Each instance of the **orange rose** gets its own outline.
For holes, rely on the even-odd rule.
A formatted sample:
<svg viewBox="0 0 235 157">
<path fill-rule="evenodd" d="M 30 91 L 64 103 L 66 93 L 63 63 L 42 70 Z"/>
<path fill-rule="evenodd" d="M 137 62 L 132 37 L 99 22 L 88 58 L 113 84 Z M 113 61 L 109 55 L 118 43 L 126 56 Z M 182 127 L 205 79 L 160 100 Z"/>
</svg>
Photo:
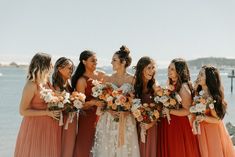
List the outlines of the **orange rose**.
<svg viewBox="0 0 235 157">
<path fill-rule="evenodd" d="M 177 103 L 175 99 L 170 98 L 170 105 L 176 105 L 176 103 Z"/>
</svg>

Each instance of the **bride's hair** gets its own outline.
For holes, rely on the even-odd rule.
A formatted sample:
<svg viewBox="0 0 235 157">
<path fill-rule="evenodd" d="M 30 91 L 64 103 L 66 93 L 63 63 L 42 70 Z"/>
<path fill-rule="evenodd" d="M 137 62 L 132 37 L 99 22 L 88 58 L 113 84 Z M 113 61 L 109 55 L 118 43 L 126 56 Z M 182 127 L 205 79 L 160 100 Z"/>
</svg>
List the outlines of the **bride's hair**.
<svg viewBox="0 0 235 157">
<path fill-rule="evenodd" d="M 142 76 L 144 68 L 150 64 L 151 63 L 155 61 L 149 57 L 145 56 L 145 57 L 140 58 L 137 64 L 134 68 L 136 70 L 135 74 L 134 78 L 135 76 L 135 85 L 134 83 L 135 95 L 138 99 L 139 98 L 141 97 L 143 93 L 142 94 L 143 88 L 143 80 Z M 149 80 L 147 84 L 147 89 L 148 87 L 149 92 L 153 93 L 153 88 L 152 88 L 155 82 L 155 72 L 151 80 Z"/>
<path fill-rule="evenodd" d="M 125 46 L 123 45 L 121 46 L 119 51 L 115 52 L 116 56 L 117 54 L 122 64 L 123 61 L 126 61 L 125 67 L 129 67 L 132 61 L 132 59 L 129 54 L 130 54 L 130 50 Z"/>
</svg>

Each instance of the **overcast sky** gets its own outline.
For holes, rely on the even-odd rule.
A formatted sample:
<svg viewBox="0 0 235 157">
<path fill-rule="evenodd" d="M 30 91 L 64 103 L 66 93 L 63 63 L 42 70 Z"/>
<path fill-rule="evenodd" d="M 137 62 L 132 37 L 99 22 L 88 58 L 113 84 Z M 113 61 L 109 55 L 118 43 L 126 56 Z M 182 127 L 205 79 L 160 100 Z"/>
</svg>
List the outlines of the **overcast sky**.
<svg viewBox="0 0 235 157">
<path fill-rule="evenodd" d="M 182 57 L 188 60 L 200 57 L 226 57 L 235 58 L 235 0 L 133 0 L 83 0 L 85 1 L 76 0 L 0 0 L 0 62 L 8 62 L 13 60 L 22 63 L 28 63 L 35 53 L 41 51 L 46 52 L 52 55 L 54 60 L 61 56 L 66 56 L 71 58 L 77 65 L 79 54 L 85 49 L 96 51 L 99 62 L 99 66 L 110 65 L 111 58 L 114 52 L 123 44 L 130 48 L 134 65 L 141 56 L 147 55 L 155 59 L 159 67 L 167 65 L 174 57 Z"/>
</svg>

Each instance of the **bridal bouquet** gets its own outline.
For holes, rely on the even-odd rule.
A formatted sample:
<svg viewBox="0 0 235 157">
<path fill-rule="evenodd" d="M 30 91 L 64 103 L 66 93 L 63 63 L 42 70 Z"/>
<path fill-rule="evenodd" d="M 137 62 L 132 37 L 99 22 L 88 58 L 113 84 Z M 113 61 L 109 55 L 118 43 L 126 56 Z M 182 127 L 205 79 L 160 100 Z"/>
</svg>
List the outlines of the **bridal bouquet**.
<svg viewBox="0 0 235 157">
<path fill-rule="evenodd" d="M 110 83 L 106 83 L 102 84 L 102 83 L 96 80 L 93 80 L 92 82 L 94 86 L 92 89 L 92 96 L 100 100 L 105 102 L 106 105 L 104 106 L 102 110 L 105 111 L 113 111 L 117 112 L 124 111 L 130 111 L 132 103 L 133 98 L 134 96 L 131 92 L 133 88 L 130 84 L 124 84 L 119 88 L 118 88 L 114 85 Z M 114 121 L 118 121 L 118 117 L 114 119 L 116 120 Z"/>
<path fill-rule="evenodd" d="M 140 122 L 142 124 L 150 124 L 152 122 L 156 121 L 159 117 L 158 107 L 157 104 L 153 103 L 143 103 L 143 105 L 140 101 L 140 99 L 134 99 L 131 110 L 132 112 L 132 113 L 139 123 Z M 145 139 L 146 131 L 145 127 L 142 127 L 144 125 L 139 125 L 141 126 L 141 140 L 144 144 L 145 143 Z"/>
<path fill-rule="evenodd" d="M 201 133 L 200 126 L 201 117 L 204 117 L 206 113 L 207 110 L 214 109 L 214 103 L 216 102 L 212 97 L 208 96 L 206 96 L 204 90 L 200 91 L 198 95 L 193 98 L 193 101 L 192 105 L 189 110 L 193 115 L 195 117 L 192 122 L 193 124 L 193 133 L 195 134 L 199 134 Z"/>
<path fill-rule="evenodd" d="M 182 100 L 178 93 L 174 91 L 175 89 L 173 85 L 169 85 L 165 88 L 161 88 L 161 90 L 157 91 L 156 95 L 154 99 L 154 100 L 156 103 L 160 103 L 163 104 L 163 108 L 174 109 L 179 109 L 180 105 Z M 170 119 L 171 121 L 170 114 L 168 113 L 166 113 L 166 115 L 169 125 L 170 123 Z"/>
</svg>

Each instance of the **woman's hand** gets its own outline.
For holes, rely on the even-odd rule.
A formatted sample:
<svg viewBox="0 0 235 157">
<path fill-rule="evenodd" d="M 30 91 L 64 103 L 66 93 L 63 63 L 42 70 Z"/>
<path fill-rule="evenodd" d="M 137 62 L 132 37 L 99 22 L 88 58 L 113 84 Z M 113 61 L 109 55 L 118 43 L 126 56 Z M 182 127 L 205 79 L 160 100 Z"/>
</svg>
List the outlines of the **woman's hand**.
<svg viewBox="0 0 235 157">
<path fill-rule="evenodd" d="M 167 115 L 170 115 L 170 109 L 165 107 L 164 107 L 162 111 L 162 112 L 165 118 Z"/>
<path fill-rule="evenodd" d="M 147 130 L 154 126 L 156 122 L 155 121 L 148 124 L 142 123 L 139 125 Z"/>
<path fill-rule="evenodd" d="M 92 100 L 93 106 L 102 107 L 106 104 L 105 103 L 104 101 L 97 100 L 93 99 L 95 100 Z"/>
<path fill-rule="evenodd" d="M 47 110 L 46 113 L 47 111 L 47 116 L 51 117 L 56 120 L 59 120 L 60 119 L 60 115 L 62 111 L 60 110 L 51 111 Z"/>
</svg>

